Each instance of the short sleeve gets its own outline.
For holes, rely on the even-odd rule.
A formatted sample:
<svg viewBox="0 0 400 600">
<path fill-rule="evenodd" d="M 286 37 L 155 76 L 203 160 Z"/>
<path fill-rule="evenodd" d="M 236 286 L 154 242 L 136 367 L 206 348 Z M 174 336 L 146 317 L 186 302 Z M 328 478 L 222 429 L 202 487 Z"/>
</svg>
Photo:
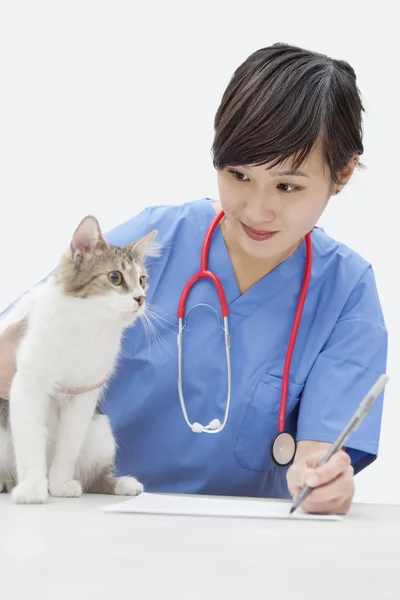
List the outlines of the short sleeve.
<svg viewBox="0 0 400 600">
<path fill-rule="evenodd" d="M 355 411 L 362 399 L 381 374 L 386 372 L 388 339 L 372 269 L 369 265 L 353 290 L 327 342 L 315 361 L 306 381 L 300 403 L 297 431 L 297 440 L 307 440 L 333 442 Z M 350 454 L 355 472 L 360 471 L 376 459 L 378 453 L 384 394 L 383 392 L 375 403 L 373 408 L 358 428 L 349 438 L 346 444 L 346 450 Z"/>
</svg>

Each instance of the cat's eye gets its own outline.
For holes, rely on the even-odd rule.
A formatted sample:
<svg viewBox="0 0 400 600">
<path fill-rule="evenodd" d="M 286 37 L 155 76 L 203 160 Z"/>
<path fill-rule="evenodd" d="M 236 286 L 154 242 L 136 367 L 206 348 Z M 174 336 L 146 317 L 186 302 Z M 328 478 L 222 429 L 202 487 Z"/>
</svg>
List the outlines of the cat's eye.
<svg viewBox="0 0 400 600">
<path fill-rule="evenodd" d="M 144 275 L 142 275 L 139 280 L 140 285 L 143 289 L 144 288 L 146 281 L 146 276 Z"/>
<path fill-rule="evenodd" d="M 116 286 L 118 286 L 122 284 L 123 279 L 122 274 L 118 271 L 113 271 L 108 274 L 108 278 L 111 283 Z"/>
</svg>

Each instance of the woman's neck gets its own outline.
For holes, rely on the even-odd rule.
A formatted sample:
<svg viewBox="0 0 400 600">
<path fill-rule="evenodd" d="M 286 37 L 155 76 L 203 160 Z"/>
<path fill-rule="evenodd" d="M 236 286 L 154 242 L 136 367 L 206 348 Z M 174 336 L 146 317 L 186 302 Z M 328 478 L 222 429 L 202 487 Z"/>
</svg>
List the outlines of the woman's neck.
<svg viewBox="0 0 400 600">
<path fill-rule="evenodd" d="M 224 217 L 220 223 L 221 230 L 233 268 L 241 296 L 243 294 L 269 273 L 293 254 L 301 244 L 302 240 L 293 247 L 278 255 L 270 258 L 256 258 L 245 253 L 239 244 L 236 237 L 232 232 L 228 221 Z M 212 202 L 217 215 L 221 210 L 221 205 L 217 202 Z"/>
</svg>

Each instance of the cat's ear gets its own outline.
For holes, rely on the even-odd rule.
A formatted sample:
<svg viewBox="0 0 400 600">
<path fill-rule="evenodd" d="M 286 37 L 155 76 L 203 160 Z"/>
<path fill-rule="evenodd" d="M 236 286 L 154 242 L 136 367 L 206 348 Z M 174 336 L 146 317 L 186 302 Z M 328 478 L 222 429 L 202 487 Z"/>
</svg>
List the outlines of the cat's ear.
<svg viewBox="0 0 400 600">
<path fill-rule="evenodd" d="M 71 243 L 71 248 L 72 258 L 77 261 L 81 261 L 83 253 L 89 251 L 95 247 L 99 242 L 104 241 L 99 224 L 96 218 L 91 215 L 87 215 L 80 223 L 74 233 Z"/>
<path fill-rule="evenodd" d="M 142 258 L 146 256 L 149 257 L 156 257 L 160 256 L 160 251 L 161 249 L 159 244 L 155 242 L 155 238 L 157 234 L 157 230 L 154 230 L 137 241 L 130 245 L 130 250 Z"/>
</svg>

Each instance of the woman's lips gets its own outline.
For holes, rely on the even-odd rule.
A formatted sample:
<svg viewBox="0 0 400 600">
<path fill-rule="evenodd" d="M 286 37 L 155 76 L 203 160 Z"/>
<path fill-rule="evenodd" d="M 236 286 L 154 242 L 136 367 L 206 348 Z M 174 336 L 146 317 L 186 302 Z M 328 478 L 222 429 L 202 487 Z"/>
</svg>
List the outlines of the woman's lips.
<svg viewBox="0 0 400 600">
<path fill-rule="evenodd" d="M 252 228 L 248 226 L 243 223 L 241 223 L 242 226 L 244 231 L 249 238 L 256 241 L 264 241 L 269 239 L 273 237 L 277 232 L 275 231 L 267 231 L 257 230 Z"/>
</svg>

